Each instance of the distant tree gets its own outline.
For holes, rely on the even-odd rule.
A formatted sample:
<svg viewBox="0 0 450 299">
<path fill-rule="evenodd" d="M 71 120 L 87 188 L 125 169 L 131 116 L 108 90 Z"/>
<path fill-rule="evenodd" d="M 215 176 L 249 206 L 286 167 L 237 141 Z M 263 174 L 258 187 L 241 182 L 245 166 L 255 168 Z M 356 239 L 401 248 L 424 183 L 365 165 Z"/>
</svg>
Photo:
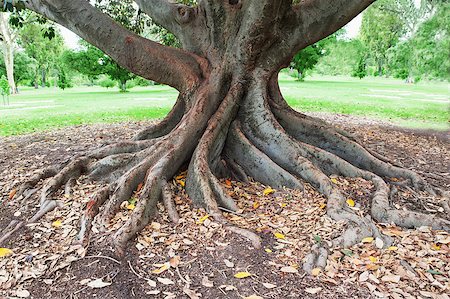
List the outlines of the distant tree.
<svg viewBox="0 0 450 299">
<path fill-rule="evenodd" d="M 320 58 L 318 63 L 315 68 L 315 71 L 320 74 L 333 75 L 345 75 L 350 76 L 354 70 L 355 66 L 360 61 L 360 57 L 365 55 L 363 46 L 359 39 L 355 39 L 349 40 L 343 39 L 339 39 L 335 43 L 331 43 L 325 47 L 326 55 Z"/>
<path fill-rule="evenodd" d="M 360 33 L 360 39 L 364 45 L 367 51 L 367 56 L 375 66 L 377 75 L 382 76 L 386 68 L 387 60 L 387 50 L 396 45 L 405 31 L 402 20 L 397 13 L 384 9 L 383 8 L 394 0 L 380 0 L 376 2 L 364 12 L 362 22 Z"/>
<path fill-rule="evenodd" d="M 303 49 L 296 54 L 292 60 L 290 65 L 293 69 L 297 70 L 297 80 L 302 81 L 304 80 L 307 71 L 313 69 L 319 61 L 320 58 L 326 54 L 326 46 L 332 43 L 336 42 L 337 34 L 334 34 L 318 42 Z"/>
<path fill-rule="evenodd" d="M 2 94 L 3 104 L 4 105 L 8 104 L 9 106 L 9 97 L 11 90 L 10 91 L 10 86 L 7 79 L 3 76 L 0 79 L 0 93 Z"/>
<path fill-rule="evenodd" d="M 356 64 L 352 73 L 353 78 L 354 77 L 357 77 L 361 79 L 366 76 L 367 76 L 366 63 L 366 59 L 364 56 L 360 56 L 360 57 L 357 64 Z"/>
<path fill-rule="evenodd" d="M 39 76 L 43 88 L 47 85 L 47 74 L 51 68 L 56 68 L 58 60 L 64 49 L 64 41 L 57 29 L 49 35 L 51 36 L 45 34 L 48 27 L 38 23 L 31 23 L 23 26 L 19 33 L 19 44 L 25 49 L 25 53 L 36 61 L 37 67 L 34 82 L 35 88 L 38 88 Z"/>
<path fill-rule="evenodd" d="M 58 70 L 58 79 L 57 83 L 58 87 L 64 90 L 64 89 L 72 87 L 72 85 L 70 79 L 71 78 L 68 78 L 64 69 L 65 68 L 60 67 Z"/>
</svg>

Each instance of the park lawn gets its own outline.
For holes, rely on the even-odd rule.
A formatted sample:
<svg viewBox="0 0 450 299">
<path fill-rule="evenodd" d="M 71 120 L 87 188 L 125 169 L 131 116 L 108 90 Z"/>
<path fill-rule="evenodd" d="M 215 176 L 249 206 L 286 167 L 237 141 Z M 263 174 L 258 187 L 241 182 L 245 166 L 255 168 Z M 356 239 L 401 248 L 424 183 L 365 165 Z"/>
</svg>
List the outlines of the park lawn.
<svg viewBox="0 0 450 299">
<path fill-rule="evenodd" d="M 331 77 L 310 77 L 304 82 L 297 82 L 283 72 L 280 76 L 280 86 L 287 101 L 295 108 L 302 111 L 315 111 L 358 115 L 387 120 L 403 126 L 446 130 L 448 126 L 450 104 L 447 83 L 432 83 L 406 84 L 399 80 L 376 78 L 366 78 L 362 79 Z M 166 115 L 176 100 L 177 92 L 172 88 L 160 85 L 145 87 L 136 87 L 125 93 L 121 93 L 114 89 L 107 89 L 99 87 L 83 87 L 61 90 L 53 88 L 41 89 L 23 88 L 19 95 L 11 96 L 9 106 L 0 105 L 0 135 L 5 136 L 22 134 L 73 125 L 96 123 L 104 123 L 161 118 Z"/>
</svg>

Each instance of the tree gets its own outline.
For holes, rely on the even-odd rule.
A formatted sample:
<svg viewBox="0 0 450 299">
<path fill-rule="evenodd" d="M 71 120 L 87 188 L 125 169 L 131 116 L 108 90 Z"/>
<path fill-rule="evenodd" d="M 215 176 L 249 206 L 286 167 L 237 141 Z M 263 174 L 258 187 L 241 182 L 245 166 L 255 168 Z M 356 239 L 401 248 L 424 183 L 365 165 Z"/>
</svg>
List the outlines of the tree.
<svg viewBox="0 0 450 299">
<path fill-rule="evenodd" d="M 381 0 L 368 9 L 363 15 L 363 16 L 360 34 L 360 38 L 367 51 L 367 57 L 371 59 L 375 65 L 378 76 L 382 76 L 385 71 L 385 67 L 387 60 L 387 50 L 396 45 L 400 38 L 405 32 L 405 27 L 398 13 L 388 10 L 382 9 L 393 0 Z"/>
<path fill-rule="evenodd" d="M 291 67 L 297 70 L 297 78 L 299 81 L 303 81 L 306 75 L 306 71 L 313 69 L 319 61 L 320 58 L 325 55 L 326 52 L 325 47 L 329 44 L 336 41 L 336 35 L 334 34 L 324 39 L 319 41 L 318 42 L 303 49 L 296 54 L 292 60 Z"/>
<path fill-rule="evenodd" d="M 92 81 L 102 74 L 106 74 L 113 80 L 117 81 L 120 91 L 125 92 L 127 88 L 125 83 L 135 77 L 134 75 L 114 61 L 97 48 L 87 43 L 83 42 L 81 44 L 83 49 L 75 51 L 73 50 L 66 50 L 62 56 L 65 66 L 87 76 Z"/>
<path fill-rule="evenodd" d="M 38 88 L 39 78 L 42 87 L 45 87 L 47 83 L 47 75 L 50 69 L 56 68 L 58 60 L 64 48 L 64 40 L 57 30 L 55 31 L 49 36 L 47 30 L 48 28 L 38 22 L 25 24 L 19 32 L 19 44 L 25 49 L 25 53 L 36 61 L 37 67 L 35 77 L 35 88 Z"/>
<path fill-rule="evenodd" d="M 3 57 L 8 83 L 11 89 L 11 93 L 14 94 L 17 92 L 16 83 L 14 79 L 14 40 L 15 42 L 17 32 L 14 31 L 9 24 L 9 16 L 7 12 L 0 12 L 0 38 L 2 42 Z"/>
<path fill-rule="evenodd" d="M 107 145 L 77 157 L 60 167 L 52 167 L 36 174 L 20 188 L 17 194 L 27 196 L 35 184 L 44 178 L 53 178 L 45 183 L 40 197 L 41 209 L 30 221 L 36 221 L 39 217 L 60 204 L 54 197 L 62 186 L 83 174 L 110 183 L 93 195 L 82 222 L 79 238 L 83 243 L 88 241 L 93 217 L 105 226 L 124 202 L 137 190 L 139 197 L 130 217 L 112 236 L 111 241 L 120 255 L 127 247 L 128 241 L 147 225 L 155 211 L 158 202 L 161 198 L 172 221 L 177 222 L 178 218 L 168 181 L 187 164 L 186 191 L 195 204 L 205 208 L 209 214 L 230 230 L 249 238 L 255 247 L 261 246 L 260 239 L 255 233 L 228 225 L 218 207 L 235 210 L 237 205 L 219 183 L 218 177 L 253 178 L 273 187 L 302 188 L 302 180 L 315 186 L 328 198 L 327 214 L 334 219 L 347 221 L 346 231 L 332 242 L 331 246 L 349 246 L 368 236 L 376 236 L 389 243 L 388 238 L 380 234 L 372 221 L 347 208 L 346 197 L 329 176 L 335 174 L 351 177 L 361 177 L 372 182 L 374 186 L 370 214 L 377 221 L 406 227 L 431 226 L 436 229 L 450 229 L 449 222 L 431 215 L 392 208 L 389 203 L 389 187 L 390 177 L 434 194 L 435 190 L 413 171 L 393 165 L 385 158 L 367 149 L 351 135 L 320 120 L 300 113 L 289 107 L 280 92 L 277 75 L 281 69 L 287 67 L 296 53 L 335 32 L 371 4 L 372 0 L 319 0 L 301 1 L 297 5 L 287 0 L 202 0 L 195 6 L 187 6 L 163 0 L 135 0 L 141 10 L 176 36 L 182 44 L 182 49 L 168 47 L 144 38 L 125 28 L 84 0 L 30 0 L 25 2 L 26 7 L 44 15 L 70 29 L 106 53 L 123 67 L 144 78 L 172 86 L 179 91 L 179 97 L 172 110 L 163 121 L 138 132 L 133 140 Z M 307 258 L 304 268 L 308 270 L 325 264 L 327 249 L 318 244 Z M 2 242 L 11 232 L 3 232 Z"/>
<path fill-rule="evenodd" d="M 362 44 L 360 40 L 356 39 L 348 40 L 342 39 L 330 44 L 325 47 L 326 55 L 320 59 L 315 69 L 319 74 L 336 75 L 343 75 L 350 76 L 354 70 L 354 66 L 357 65 L 361 57 L 366 54 Z"/>
<path fill-rule="evenodd" d="M 364 56 L 360 56 L 360 57 L 357 64 L 356 64 L 352 74 L 353 77 L 357 77 L 361 79 L 367 76 L 366 63 L 366 59 Z"/>
</svg>

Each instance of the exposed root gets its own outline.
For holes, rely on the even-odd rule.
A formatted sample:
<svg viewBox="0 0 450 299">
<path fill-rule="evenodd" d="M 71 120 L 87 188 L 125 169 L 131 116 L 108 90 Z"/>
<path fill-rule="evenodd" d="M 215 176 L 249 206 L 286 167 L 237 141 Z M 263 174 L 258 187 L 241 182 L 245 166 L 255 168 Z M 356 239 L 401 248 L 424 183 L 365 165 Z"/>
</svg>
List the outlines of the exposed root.
<svg viewBox="0 0 450 299">
<path fill-rule="evenodd" d="M 13 234 L 25 225 L 25 222 L 16 220 L 14 220 L 10 222 L 10 223 L 7 227 L 2 230 L 2 234 L 0 236 L 0 245 L 4 244 Z"/>
<path fill-rule="evenodd" d="M 162 191 L 162 196 L 164 205 L 168 214 L 169 218 L 174 224 L 178 224 L 180 218 L 176 209 L 174 200 L 174 196 L 173 192 L 171 188 L 167 182 L 163 182 Z"/>
</svg>

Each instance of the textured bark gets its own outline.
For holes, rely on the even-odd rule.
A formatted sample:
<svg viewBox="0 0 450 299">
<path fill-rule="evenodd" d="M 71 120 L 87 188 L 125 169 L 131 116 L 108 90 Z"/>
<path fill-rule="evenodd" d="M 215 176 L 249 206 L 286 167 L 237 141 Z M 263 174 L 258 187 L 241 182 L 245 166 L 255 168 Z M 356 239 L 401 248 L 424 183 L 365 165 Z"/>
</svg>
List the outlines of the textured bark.
<svg viewBox="0 0 450 299">
<path fill-rule="evenodd" d="M 3 51 L 3 55 L 5 64 L 8 83 L 11 89 L 11 94 L 16 94 L 17 90 L 15 81 L 14 76 L 14 44 L 15 34 L 12 32 L 8 23 L 8 17 L 7 13 L 0 13 L 0 36 L 2 40 Z"/>
<path fill-rule="evenodd" d="M 195 204 L 206 209 L 208 213 L 229 230 L 250 240 L 255 248 L 260 246 L 259 237 L 250 231 L 228 225 L 219 209 L 236 210 L 236 204 L 219 183 L 220 176 L 233 176 L 244 181 L 251 177 L 274 187 L 302 188 L 304 182 L 313 185 L 328 198 L 327 213 L 333 220 L 347 222 L 346 231 L 332 242 L 332 246 L 349 246 L 368 236 L 380 237 L 389 245 L 389 238 L 380 234 L 372 219 L 408 227 L 429 225 L 436 229 L 450 229 L 450 221 L 419 213 L 396 210 L 389 205 L 389 177 L 403 178 L 405 183 L 436 196 L 436 191 L 414 172 L 391 164 L 388 160 L 364 148 L 353 136 L 322 121 L 305 115 L 291 109 L 281 95 L 277 81 L 278 71 L 290 61 L 295 52 L 339 29 L 373 1 L 335 1 L 315 0 L 303 1 L 294 6 L 288 0 L 203 0 L 194 8 L 161 0 L 135 1 L 156 21 L 174 32 L 181 40 L 184 50 L 172 49 L 144 39 L 124 29 L 83 0 L 72 1 L 54 0 L 29 0 L 26 6 L 68 27 L 106 52 L 123 66 L 144 77 L 174 86 L 181 92 L 173 109 L 162 122 L 139 132 L 133 140 L 107 145 L 75 158 L 60 167 L 40 172 L 23 185 L 18 195 L 31 196 L 35 184 L 42 179 L 51 177 L 42 188 L 39 215 L 49 207 L 55 192 L 82 174 L 109 183 L 108 187 L 99 191 L 88 205 L 82 223 L 79 238 L 85 244 L 93 220 L 106 227 L 121 205 L 143 184 L 139 200 L 128 221 L 114 233 L 112 241 L 122 253 L 128 241 L 146 226 L 156 211 L 157 201 L 162 200 L 171 219 L 176 223 L 179 219 L 168 182 L 183 165 L 189 164 L 185 189 Z M 336 185 L 331 182 L 330 175 L 362 178 L 373 182 L 375 187 L 371 202 L 371 214 L 364 218 L 347 207 L 345 197 Z M 327 248 L 315 246 L 305 262 L 305 270 L 326 264 Z"/>
</svg>

